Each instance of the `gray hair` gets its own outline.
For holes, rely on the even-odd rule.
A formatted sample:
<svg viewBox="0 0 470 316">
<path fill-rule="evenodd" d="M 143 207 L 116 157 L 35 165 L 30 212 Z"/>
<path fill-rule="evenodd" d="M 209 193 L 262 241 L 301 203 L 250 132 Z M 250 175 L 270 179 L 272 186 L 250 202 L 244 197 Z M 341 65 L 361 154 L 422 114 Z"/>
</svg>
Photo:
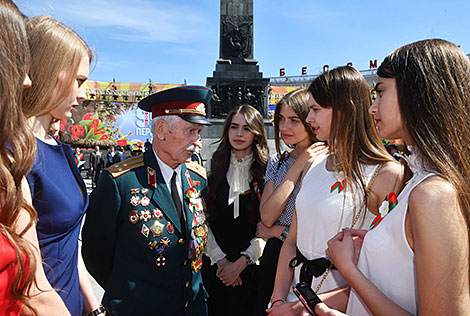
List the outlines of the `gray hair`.
<svg viewBox="0 0 470 316">
<path fill-rule="evenodd" d="M 181 119 L 179 116 L 175 115 L 164 115 L 162 116 L 158 116 L 152 119 L 151 124 L 151 133 L 153 134 L 155 133 L 155 129 L 156 123 L 160 120 L 161 120 L 165 121 L 169 126 L 171 130 L 175 124 Z"/>
</svg>

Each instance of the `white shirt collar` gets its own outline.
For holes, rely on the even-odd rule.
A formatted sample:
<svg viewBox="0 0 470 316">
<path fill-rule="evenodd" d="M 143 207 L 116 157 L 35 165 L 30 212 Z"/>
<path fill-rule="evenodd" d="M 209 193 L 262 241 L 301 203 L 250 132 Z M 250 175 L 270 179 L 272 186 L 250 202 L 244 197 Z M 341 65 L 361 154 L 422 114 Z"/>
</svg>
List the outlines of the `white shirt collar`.
<svg viewBox="0 0 470 316">
<path fill-rule="evenodd" d="M 180 164 L 174 169 L 169 166 L 160 159 L 156 153 L 154 149 L 153 151 L 155 156 L 161 172 L 166 184 L 167 184 L 169 188 L 171 180 L 174 171 L 178 175 L 176 179 L 177 184 L 181 185 L 181 164 Z"/>
<path fill-rule="evenodd" d="M 229 167 L 226 176 L 229 186 L 228 205 L 234 204 L 234 218 L 237 218 L 239 215 L 239 195 L 245 192 L 250 189 L 250 183 L 252 179 L 250 172 L 251 165 L 253 161 L 253 154 L 251 153 L 245 157 L 239 162 L 236 156 L 232 151 Z"/>
</svg>

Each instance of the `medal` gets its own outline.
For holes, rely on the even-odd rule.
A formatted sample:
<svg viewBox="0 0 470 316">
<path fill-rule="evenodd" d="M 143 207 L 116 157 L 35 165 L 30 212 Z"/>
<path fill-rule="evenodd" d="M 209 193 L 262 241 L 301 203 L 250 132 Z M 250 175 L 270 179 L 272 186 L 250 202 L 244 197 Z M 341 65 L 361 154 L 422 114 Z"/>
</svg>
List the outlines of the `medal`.
<svg viewBox="0 0 470 316">
<path fill-rule="evenodd" d="M 138 196 L 134 195 L 135 196 L 132 196 L 130 200 L 130 204 L 135 207 L 139 205 L 140 202 L 140 198 Z"/>
<path fill-rule="evenodd" d="M 162 256 L 165 251 L 165 249 L 163 248 L 158 248 L 157 247 L 156 252 L 158 256 Z"/>
<path fill-rule="evenodd" d="M 141 233 L 147 238 L 149 234 L 150 231 L 148 227 L 144 224 L 142 226 Z"/>
<path fill-rule="evenodd" d="M 172 223 L 170 222 L 168 222 L 166 227 L 167 231 L 169 234 L 173 234 L 174 232 L 174 227 Z"/>
<path fill-rule="evenodd" d="M 160 266 L 164 266 L 166 263 L 166 258 L 162 256 L 159 256 L 156 260 L 156 265 L 160 267 Z"/>
<path fill-rule="evenodd" d="M 134 195 L 138 194 L 140 190 L 138 188 L 134 188 L 130 190 L 130 193 Z"/>
<path fill-rule="evenodd" d="M 150 211 L 146 210 L 144 210 L 140 212 L 140 220 L 146 222 L 151 219 Z"/>
<path fill-rule="evenodd" d="M 139 221 L 139 217 L 138 212 L 137 210 L 132 210 L 128 215 L 130 223 L 135 224 Z"/>
<path fill-rule="evenodd" d="M 146 188 L 142 188 L 141 191 L 142 194 L 145 195 L 148 193 L 148 189 Z"/>
<path fill-rule="evenodd" d="M 141 198 L 140 203 L 143 207 L 147 207 L 150 203 L 150 199 L 147 197 L 145 196 Z"/>
<path fill-rule="evenodd" d="M 155 219 L 160 219 L 164 216 L 163 215 L 162 211 L 158 209 L 154 209 L 152 212 L 152 218 Z"/>
<path fill-rule="evenodd" d="M 158 242 L 154 240 L 154 241 L 149 242 L 148 245 L 150 250 L 152 250 L 156 249 L 158 243 L 156 243 Z"/>
<path fill-rule="evenodd" d="M 153 237 L 158 237 L 162 235 L 163 233 L 164 228 L 164 224 L 161 223 L 157 220 L 156 220 L 150 229 L 152 233 Z"/>
<path fill-rule="evenodd" d="M 164 237 L 160 240 L 160 244 L 162 248 L 166 248 L 168 247 L 170 243 L 170 239 L 168 237 Z"/>
</svg>

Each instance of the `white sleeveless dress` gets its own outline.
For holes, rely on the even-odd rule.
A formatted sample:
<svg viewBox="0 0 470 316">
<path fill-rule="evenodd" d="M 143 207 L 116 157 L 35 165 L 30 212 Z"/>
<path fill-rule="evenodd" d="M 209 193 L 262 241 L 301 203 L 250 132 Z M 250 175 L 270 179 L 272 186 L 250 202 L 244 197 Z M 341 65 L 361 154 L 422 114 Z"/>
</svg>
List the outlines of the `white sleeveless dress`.
<svg viewBox="0 0 470 316">
<path fill-rule="evenodd" d="M 404 157 L 413 173 L 413 175 L 397 198 L 397 204 L 376 227 L 367 233 L 362 246 L 358 267 L 363 274 L 386 296 L 401 307 L 414 315 L 418 314 L 418 303 L 416 277 L 416 268 L 414 260 L 414 254 L 407 241 L 405 230 L 405 219 L 408 208 L 408 201 L 411 191 L 423 181 L 429 177 L 438 174 L 429 168 L 425 168 L 419 153 L 414 149 L 409 147 L 410 151 L 416 151 L 410 157 Z M 355 291 L 352 289 L 350 294 L 346 314 L 352 316 L 373 315 Z"/>
<path fill-rule="evenodd" d="M 297 226 L 297 247 L 304 256 L 309 260 L 326 257 L 327 242 L 344 227 L 350 227 L 355 213 L 361 206 L 363 202 L 363 195 L 362 190 L 354 190 L 355 194 L 354 202 L 350 188 L 346 187 L 339 194 L 337 189 L 331 192 L 331 186 L 337 182 L 336 173 L 326 169 L 327 156 L 321 156 L 315 160 L 304 178 L 296 200 Z M 337 270 L 331 270 L 318 293 L 322 293 L 342 286 L 346 283 Z M 360 164 L 361 169 L 366 187 L 378 165 L 368 165 Z M 354 228 L 368 228 L 375 216 L 367 210 L 364 220 L 363 213 Z M 301 266 L 297 266 L 294 273 L 293 284 L 299 283 L 299 279 Z M 298 299 L 291 290 L 286 300 L 290 302 Z M 315 289 L 322 277 L 312 279 L 312 288 Z"/>
</svg>

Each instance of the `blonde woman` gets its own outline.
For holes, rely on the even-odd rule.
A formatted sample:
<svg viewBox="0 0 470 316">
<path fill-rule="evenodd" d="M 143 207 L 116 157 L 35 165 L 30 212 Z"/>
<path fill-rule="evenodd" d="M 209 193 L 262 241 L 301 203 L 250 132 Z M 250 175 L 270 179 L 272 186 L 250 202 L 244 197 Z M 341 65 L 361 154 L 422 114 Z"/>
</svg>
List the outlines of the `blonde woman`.
<svg viewBox="0 0 470 316">
<path fill-rule="evenodd" d="M 78 250 L 78 238 L 83 217 L 88 204 L 86 188 L 74 161 L 70 146 L 62 143 L 48 133 L 51 121 L 69 119 L 72 115 L 71 111 L 85 99 L 83 83 L 88 79 L 90 61 L 92 54 L 86 43 L 72 30 L 61 23 L 49 17 L 42 16 L 29 19 L 27 23 L 28 40 L 32 58 L 30 73 L 34 85 L 23 93 L 24 108 L 37 142 L 37 153 L 33 168 L 28 177 L 34 207 L 38 212 L 37 234 L 45 271 L 50 284 L 58 293 L 73 316 L 81 316 L 84 310 L 86 314 L 96 311 L 95 315 L 104 314 L 104 308 L 100 307 L 94 295 L 88 275 Z"/>
</svg>

